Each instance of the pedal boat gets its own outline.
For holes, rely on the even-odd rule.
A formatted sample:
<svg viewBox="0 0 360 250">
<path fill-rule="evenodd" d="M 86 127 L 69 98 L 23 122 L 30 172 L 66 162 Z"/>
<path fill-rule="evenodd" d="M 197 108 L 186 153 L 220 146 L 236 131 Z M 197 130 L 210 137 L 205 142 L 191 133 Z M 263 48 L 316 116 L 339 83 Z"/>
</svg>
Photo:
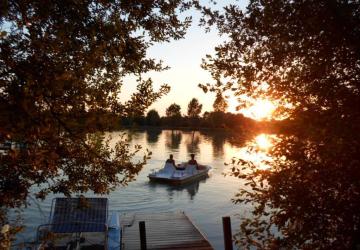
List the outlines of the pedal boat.
<svg viewBox="0 0 360 250">
<path fill-rule="evenodd" d="M 172 163 L 166 163 L 163 169 L 154 172 L 148 175 L 150 181 L 162 182 L 167 183 L 173 185 L 180 185 L 191 182 L 208 177 L 211 166 L 201 165 L 198 166 L 194 165 L 190 165 L 186 163 L 182 163 L 176 168 Z"/>
</svg>

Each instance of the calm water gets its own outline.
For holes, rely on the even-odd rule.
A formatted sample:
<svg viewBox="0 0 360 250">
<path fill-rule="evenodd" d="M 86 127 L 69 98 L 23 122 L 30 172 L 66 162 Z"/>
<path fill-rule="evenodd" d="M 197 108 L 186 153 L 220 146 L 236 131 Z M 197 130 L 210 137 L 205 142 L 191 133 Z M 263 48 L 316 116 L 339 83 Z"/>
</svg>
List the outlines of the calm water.
<svg viewBox="0 0 360 250">
<path fill-rule="evenodd" d="M 223 162 L 229 162 L 233 156 L 252 159 L 260 156 L 247 155 L 246 150 L 250 140 L 235 139 L 230 136 L 217 131 L 196 132 L 184 131 L 153 130 L 149 131 L 127 131 L 131 144 L 139 144 L 153 152 L 152 158 L 139 174 L 137 179 L 126 187 L 119 187 L 109 195 L 110 211 L 119 211 L 123 213 L 140 211 L 145 212 L 185 211 L 195 224 L 206 236 L 215 249 L 223 249 L 222 222 L 222 216 L 231 216 L 233 232 L 239 227 L 238 216 L 247 216 L 250 210 L 243 205 L 234 205 L 231 200 L 242 185 L 241 181 L 234 177 L 222 175 L 229 170 L 230 166 L 225 166 Z M 211 176 L 207 179 L 182 187 L 172 187 L 167 185 L 150 183 L 147 176 L 153 169 L 161 168 L 169 154 L 173 154 L 177 163 L 188 160 L 190 153 L 195 153 L 198 163 L 209 165 L 213 167 Z M 39 204 L 33 204 L 24 210 L 24 223 L 26 227 L 25 231 L 19 236 L 17 241 L 31 241 L 35 235 L 36 227 L 40 224 L 47 222 L 52 198 L 50 197 Z M 115 141 L 121 133 L 114 132 L 110 134 Z M 252 141 L 256 142 L 256 138 Z"/>
</svg>

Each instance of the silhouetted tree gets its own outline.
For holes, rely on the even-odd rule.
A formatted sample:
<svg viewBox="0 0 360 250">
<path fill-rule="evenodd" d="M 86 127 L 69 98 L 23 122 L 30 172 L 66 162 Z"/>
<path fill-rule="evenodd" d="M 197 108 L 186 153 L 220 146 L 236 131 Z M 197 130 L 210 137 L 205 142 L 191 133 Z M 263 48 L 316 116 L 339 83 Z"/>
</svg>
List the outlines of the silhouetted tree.
<svg viewBox="0 0 360 250">
<path fill-rule="evenodd" d="M 181 108 L 178 104 L 174 103 L 173 102 L 166 110 L 166 115 L 168 123 L 171 126 L 175 126 L 175 125 L 179 126 L 182 119 L 181 112 Z"/>
<path fill-rule="evenodd" d="M 189 103 L 187 112 L 190 123 L 193 128 L 195 127 L 199 127 L 200 126 L 199 121 L 199 116 L 201 112 L 202 108 L 202 104 L 200 104 L 196 98 L 193 98 Z"/>
<path fill-rule="evenodd" d="M 181 117 L 181 107 L 177 104 L 174 103 L 170 105 L 166 110 L 166 116 L 169 117 Z"/>
<path fill-rule="evenodd" d="M 221 92 L 222 91 L 217 91 L 215 101 L 214 99 L 213 107 L 215 112 L 225 112 L 227 109 L 228 105 L 226 101 Z"/>
<path fill-rule="evenodd" d="M 200 126 L 202 127 L 209 128 L 210 126 L 209 121 L 208 117 L 209 119 L 209 112 L 207 111 L 203 113 L 203 115 L 200 120 Z"/>
<path fill-rule="evenodd" d="M 138 82 L 138 92 L 134 93 L 128 102 L 120 103 L 119 94 L 123 76 L 130 74 L 140 75 L 151 70 L 163 70 L 163 65 L 151 58 L 147 58 L 146 49 L 155 42 L 161 42 L 182 38 L 190 22 L 189 17 L 182 21 L 178 17 L 179 11 L 185 10 L 191 5 L 182 1 L 144 1 L 96 1 L 70 1 L 55 0 L 46 2 L 40 1 L 1 1 L 0 24 L 0 144 L 7 140 L 26 143 L 26 150 L 9 152 L 0 156 L 0 207 L 18 207 L 25 204 L 29 192 L 36 190 L 37 198 L 43 198 L 50 192 L 69 195 L 73 192 L 85 192 L 91 190 L 99 194 L 104 194 L 119 184 L 125 184 L 133 179 L 143 166 L 147 157 L 138 163 L 132 164 L 132 156 L 141 148 L 130 149 L 128 143 L 121 141 L 112 151 L 106 143 L 100 143 L 104 138 L 93 133 L 106 129 L 110 121 L 106 119 L 96 119 L 100 113 L 112 111 L 115 116 L 123 116 L 145 110 L 150 104 L 169 91 L 169 87 L 164 85 L 157 91 L 153 91 L 150 79 Z"/>
<path fill-rule="evenodd" d="M 219 127 L 225 128 L 225 113 L 223 112 L 218 111 L 216 112 L 211 112 L 209 116 L 209 121 L 212 127 L 217 128 L 221 128 Z"/>
<path fill-rule="evenodd" d="M 270 153 L 273 159 L 269 164 L 269 169 L 260 169 L 240 159 L 238 161 L 245 169 L 234 167 L 234 175 L 245 180 L 247 186 L 233 201 L 251 203 L 255 205 L 251 218 L 245 219 L 236 238 L 239 245 L 267 249 L 352 249 L 359 243 L 360 227 L 360 137 L 358 132 L 360 128 L 360 1 L 316 0 L 304 1 L 272 1 L 252 0 L 245 12 L 235 5 L 228 6 L 223 15 L 218 12 L 212 12 L 207 20 L 210 24 L 216 22 L 220 31 L 227 34 L 228 40 L 216 48 L 216 56 L 209 56 L 202 66 L 211 71 L 217 82 L 214 86 L 206 85 L 201 86 L 215 91 L 232 90 L 237 96 L 246 95 L 255 99 L 265 97 L 279 101 L 282 113 L 287 113 L 294 126 L 291 134 L 279 137 Z M 226 79 L 226 83 L 218 84 L 222 79 Z"/>
<path fill-rule="evenodd" d="M 200 104 L 196 98 L 194 98 L 189 102 L 188 107 L 187 113 L 190 118 L 198 118 L 201 112 L 202 108 L 202 104 Z"/>
<path fill-rule="evenodd" d="M 157 126 L 160 125 L 161 119 L 160 121 L 160 117 L 157 111 L 153 109 L 151 110 L 147 113 L 146 120 L 147 125 L 153 126 Z"/>
</svg>

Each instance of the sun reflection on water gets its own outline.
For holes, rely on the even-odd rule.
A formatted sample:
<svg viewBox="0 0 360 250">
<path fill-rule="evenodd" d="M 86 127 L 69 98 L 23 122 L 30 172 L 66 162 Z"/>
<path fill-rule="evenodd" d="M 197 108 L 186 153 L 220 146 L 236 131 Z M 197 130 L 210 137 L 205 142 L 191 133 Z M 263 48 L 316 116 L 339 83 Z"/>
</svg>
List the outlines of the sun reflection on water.
<svg viewBox="0 0 360 250">
<path fill-rule="evenodd" d="M 260 149 L 266 151 L 270 149 L 273 146 L 272 141 L 269 135 L 265 134 L 259 134 L 255 139 L 256 146 Z"/>
<path fill-rule="evenodd" d="M 268 169 L 270 168 L 269 164 L 272 160 L 272 158 L 269 152 L 273 146 L 273 142 L 275 138 L 273 135 L 263 134 L 258 134 L 253 140 L 248 143 L 246 147 L 241 148 L 239 152 L 237 154 L 237 158 L 241 158 L 243 160 L 251 162 L 259 169 L 264 169 L 262 170 Z"/>
</svg>

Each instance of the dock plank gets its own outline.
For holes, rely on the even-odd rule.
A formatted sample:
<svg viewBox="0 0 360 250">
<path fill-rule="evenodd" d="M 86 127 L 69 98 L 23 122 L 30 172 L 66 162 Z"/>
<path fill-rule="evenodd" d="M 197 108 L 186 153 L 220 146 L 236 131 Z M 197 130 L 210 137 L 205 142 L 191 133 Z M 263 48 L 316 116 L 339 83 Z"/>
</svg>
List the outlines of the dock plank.
<svg viewBox="0 0 360 250">
<path fill-rule="evenodd" d="M 145 221 L 147 244 L 147 250 L 155 249 L 164 250 L 168 249 L 183 250 L 195 249 L 202 250 L 213 250 L 213 248 L 205 237 L 194 225 L 190 219 L 182 212 L 168 212 L 164 213 L 155 213 L 147 214 L 143 213 L 127 214 L 123 214 L 120 221 L 122 228 L 122 249 L 127 250 L 140 250 L 140 246 L 139 221 Z"/>
</svg>

